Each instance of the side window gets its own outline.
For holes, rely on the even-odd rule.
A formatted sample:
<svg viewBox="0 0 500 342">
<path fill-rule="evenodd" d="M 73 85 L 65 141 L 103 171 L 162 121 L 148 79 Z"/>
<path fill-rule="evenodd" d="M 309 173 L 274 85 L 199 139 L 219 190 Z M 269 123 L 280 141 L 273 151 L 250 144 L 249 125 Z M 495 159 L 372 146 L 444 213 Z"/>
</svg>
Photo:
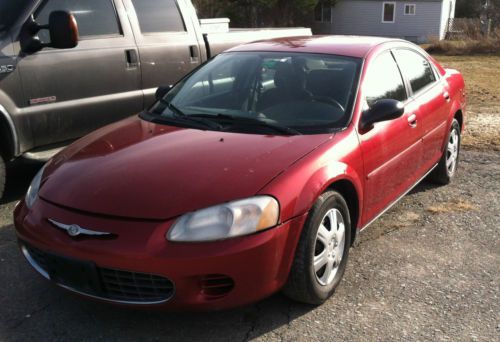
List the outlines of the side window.
<svg viewBox="0 0 500 342">
<path fill-rule="evenodd" d="M 392 99 L 400 101 L 405 101 L 407 98 L 406 90 L 404 84 L 401 74 L 393 57 L 390 52 L 385 52 L 377 58 L 371 65 L 364 84 L 365 99 L 370 107 L 379 100 L 384 99 Z"/>
<path fill-rule="evenodd" d="M 103 36 L 112 36 L 121 35 L 121 31 L 119 26 L 116 12 L 112 0 L 88 0 L 84 1 L 74 0 L 47 0 L 39 7 L 35 14 L 35 19 L 40 25 L 44 25 L 48 24 L 48 20 L 50 15 L 53 11 L 62 10 L 68 11 L 74 15 L 77 21 L 81 39 Z M 41 30 L 39 33 L 40 40 L 44 43 L 48 43 L 51 39 L 47 30 Z"/>
<path fill-rule="evenodd" d="M 404 75 L 409 79 L 413 93 L 416 93 L 430 84 L 436 81 L 436 78 L 432 68 L 428 60 L 419 54 L 410 50 L 396 50 L 395 53 L 396 59 Z"/>
<path fill-rule="evenodd" d="M 186 30 L 180 11 L 175 0 L 132 0 L 139 22 L 140 28 L 142 33 L 180 32 L 185 32 Z"/>
</svg>

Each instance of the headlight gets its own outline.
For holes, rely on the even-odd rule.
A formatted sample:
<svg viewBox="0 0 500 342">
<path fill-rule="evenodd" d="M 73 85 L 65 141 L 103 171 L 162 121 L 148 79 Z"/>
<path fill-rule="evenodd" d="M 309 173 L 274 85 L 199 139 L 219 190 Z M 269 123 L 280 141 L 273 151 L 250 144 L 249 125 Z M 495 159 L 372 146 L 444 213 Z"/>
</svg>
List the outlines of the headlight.
<svg viewBox="0 0 500 342">
<path fill-rule="evenodd" d="M 276 199 L 269 196 L 260 196 L 242 200 L 236 201 L 186 214 L 178 219 L 167 234 L 167 239 L 171 241 L 182 242 L 211 241 L 224 239 L 251 234 L 276 226 L 279 218 L 279 205 Z"/>
<path fill-rule="evenodd" d="M 25 199 L 26 206 L 30 209 L 31 209 L 38 197 L 38 194 L 42 177 L 45 166 L 39 170 L 39 171 L 33 179 L 27 192 Z"/>
</svg>

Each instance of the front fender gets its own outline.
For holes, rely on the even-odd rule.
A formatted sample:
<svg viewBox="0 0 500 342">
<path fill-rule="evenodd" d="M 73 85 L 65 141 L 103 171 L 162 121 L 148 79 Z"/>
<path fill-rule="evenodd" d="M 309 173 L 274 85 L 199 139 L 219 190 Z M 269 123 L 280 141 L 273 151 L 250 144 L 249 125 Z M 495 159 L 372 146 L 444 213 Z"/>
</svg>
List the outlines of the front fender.
<svg viewBox="0 0 500 342">
<path fill-rule="evenodd" d="M 350 132 L 340 133 L 331 142 L 319 148 L 302 160 L 286 170 L 278 177 L 259 192 L 273 195 L 279 200 L 281 207 L 281 221 L 284 222 L 308 212 L 320 195 L 338 181 L 348 181 L 355 190 L 358 199 L 358 210 L 362 213 L 363 183 L 363 167 L 362 158 L 357 137 L 354 131 Z M 357 226 L 359 222 L 352 222 Z"/>
</svg>

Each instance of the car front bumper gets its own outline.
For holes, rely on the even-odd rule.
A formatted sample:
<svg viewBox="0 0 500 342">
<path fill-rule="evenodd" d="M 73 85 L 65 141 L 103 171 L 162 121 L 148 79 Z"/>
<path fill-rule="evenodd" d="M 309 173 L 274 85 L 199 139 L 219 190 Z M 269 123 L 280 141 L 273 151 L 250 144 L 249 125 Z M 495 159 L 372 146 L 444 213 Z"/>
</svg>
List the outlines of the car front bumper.
<svg viewBox="0 0 500 342">
<path fill-rule="evenodd" d="M 39 199 L 30 211 L 22 202 L 14 211 L 14 220 L 21 249 L 30 264 L 41 274 L 63 288 L 87 297 L 117 304 L 162 307 L 175 310 L 218 310 L 244 305 L 260 300 L 279 290 L 285 284 L 292 263 L 295 250 L 306 215 L 299 216 L 272 229 L 253 235 L 220 241 L 204 243 L 174 243 L 166 240 L 164 236 L 174 221 L 135 220 L 94 215 L 63 208 Z M 77 224 L 82 227 L 114 233 L 113 237 L 71 236 L 65 231 L 55 227 L 48 219 L 69 224 Z"/>
</svg>

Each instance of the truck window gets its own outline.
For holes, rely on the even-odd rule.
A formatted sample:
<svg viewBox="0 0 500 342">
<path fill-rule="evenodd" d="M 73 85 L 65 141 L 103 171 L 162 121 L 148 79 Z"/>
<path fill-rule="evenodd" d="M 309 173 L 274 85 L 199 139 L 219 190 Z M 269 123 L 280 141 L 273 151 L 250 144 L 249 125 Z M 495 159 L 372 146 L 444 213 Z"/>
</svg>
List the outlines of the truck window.
<svg viewBox="0 0 500 342">
<path fill-rule="evenodd" d="M 186 31 L 185 25 L 183 21 L 182 16 L 175 0 L 150 0 L 146 1 L 142 0 L 132 0 L 138 19 L 140 27 L 142 33 L 180 32 Z"/>
<path fill-rule="evenodd" d="M 47 0 L 38 9 L 35 14 L 36 22 L 42 25 L 48 24 L 48 19 L 51 12 L 58 10 L 64 10 L 72 13 L 76 18 L 78 25 L 81 39 L 88 39 L 93 37 L 98 38 L 102 38 L 102 36 L 117 36 L 122 34 L 118 22 L 116 11 L 112 0 L 88 0 L 84 1 L 74 0 Z M 45 43 L 49 42 L 50 38 L 47 30 L 42 30 L 39 34 L 40 40 Z"/>
</svg>

